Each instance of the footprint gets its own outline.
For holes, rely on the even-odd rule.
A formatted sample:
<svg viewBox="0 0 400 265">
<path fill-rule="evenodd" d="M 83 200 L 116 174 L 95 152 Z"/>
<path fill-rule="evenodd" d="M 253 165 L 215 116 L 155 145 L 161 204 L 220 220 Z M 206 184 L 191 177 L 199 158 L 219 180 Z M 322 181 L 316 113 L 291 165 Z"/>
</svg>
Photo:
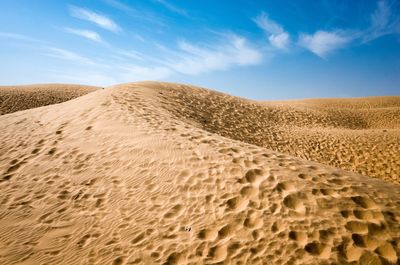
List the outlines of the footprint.
<svg viewBox="0 0 400 265">
<path fill-rule="evenodd" d="M 298 176 L 300 179 L 307 180 L 311 180 L 311 176 L 303 173 L 299 173 L 301 174 L 298 174 Z"/>
<path fill-rule="evenodd" d="M 358 221 L 348 221 L 345 226 L 347 230 L 348 230 L 353 233 L 357 233 L 362 234 L 368 233 L 368 226 L 366 223 Z"/>
<path fill-rule="evenodd" d="M 230 236 L 234 234 L 235 230 L 235 227 L 233 225 L 229 224 L 228 224 L 224 226 L 218 231 L 218 237 L 222 239 Z"/>
<path fill-rule="evenodd" d="M 63 200 L 67 199 L 69 195 L 69 191 L 65 190 L 61 191 L 57 197 L 58 198 L 62 200 Z"/>
<path fill-rule="evenodd" d="M 333 196 L 337 195 L 337 192 L 335 190 L 331 189 L 320 189 L 321 194 L 325 196 Z"/>
<path fill-rule="evenodd" d="M 249 185 L 244 187 L 240 190 L 240 194 L 245 198 L 247 198 L 249 199 L 257 197 L 259 192 L 259 189 Z"/>
<path fill-rule="evenodd" d="M 95 208 L 96 207 L 97 208 L 101 207 L 104 201 L 104 199 L 100 198 L 96 200 Z"/>
<path fill-rule="evenodd" d="M 77 245 L 81 248 L 85 246 L 87 242 L 90 237 L 90 235 L 88 234 L 84 235 L 77 243 Z"/>
<path fill-rule="evenodd" d="M 237 197 L 232 198 L 228 200 L 227 199 L 227 204 L 228 208 L 236 212 L 240 212 L 247 208 L 248 203 L 249 205 L 249 200 L 244 198 L 240 196 L 235 196 Z"/>
<path fill-rule="evenodd" d="M 260 169 L 251 169 L 250 171 L 249 169 L 245 175 L 245 177 L 246 181 L 255 185 L 259 185 L 263 178 L 266 174 L 266 172 Z"/>
<path fill-rule="evenodd" d="M 279 182 L 274 189 L 280 193 L 284 193 L 286 194 L 290 193 L 290 192 L 295 190 L 295 187 L 293 183 L 289 182 Z"/>
<path fill-rule="evenodd" d="M 245 226 L 251 229 L 258 229 L 262 227 L 263 225 L 263 220 L 259 214 L 255 212 L 249 214 L 247 218 L 246 218 L 244 222 L 244 226 Z"/>
<path fill-rule="evenodd" d="M 218 237 L 218 231 L 215 229 L 210 228 L 208 229 L 202 229 L 198 234 L 198 238 L 204 240 L 211 241 Z"/>
<path fill-rule="evenodd" d="M 373 250 L 378 246 L 379 242 L 378 240 L 368 235 L 362 235 L 355 233 L 356 234 L 352 234 L 352 239 L 355 245 L 359 247 L 366 248 Z"/>
<path fill-rule="evenodd" d="M 329 258 L 331 252 L 331 248 L 327 245 L 319 242 L 313 241 L 315 242 L 307 243 L 304 249 L 310 254 L 314 256 L 318 256 L 321 258 L 325 258 L 325 259 Z"/>
<path fill-rule="evenodd" d="M 283 201 L 283 204 L 290 209 L 291 209 L 299 213 L 305 213 L 306 209 L 304 205 L 303 201 L 298 194 L 293 194 L 286 196 Z"/>
<path fill-rule="evenodd" d="M 210 259 L 210 263 L 218 263 L 224 261 L 226 258 L 228 253 L 227 250 L 227 246 L 225 243 L 224 245 L 220 245 L 210 248 L 208 255 L 209 261 Z"/>
<path fill-rule="evenodd" d="M 48 155 L 53 155 L 56 151 L 57 149 L 55 147 L 51 148 L 48 152 Z"/>
<path fill-rule="evenodd" d="M 290 231 L 288 235 L 290 239 L 294 240 L 295 241 L 300 245 L 302 245 L 304 246 L 307 242 L 308 237 L 306 232 L 292 231 Z"/>
<path fill-rule="evenodd" d="M 361 206 L 361 207 L 366 209 L 375 208 L 376 206 L 375 202 L 368 198 L 360 196 L 355 196 L 350 198 L 358 205 Z"/>
</svg>

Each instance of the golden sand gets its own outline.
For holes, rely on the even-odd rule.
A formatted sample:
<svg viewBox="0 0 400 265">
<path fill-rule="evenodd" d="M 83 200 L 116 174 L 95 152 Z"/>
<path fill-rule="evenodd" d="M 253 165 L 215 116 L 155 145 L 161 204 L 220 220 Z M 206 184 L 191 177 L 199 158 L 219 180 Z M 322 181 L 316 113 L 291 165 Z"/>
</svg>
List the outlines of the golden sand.
<svg viewBox="0 0 400 265">
<path fill-rule="evenodd" d="M 34 108 L 59 103 L 61 103 L 97 90 L 98 87 L 78 85 L 58 84 L 35 84 L 37 85 L 13 86 L 0 86 L 0 115 L 6 114 L 22 110 Z"/>
<path fill-rule="evenodd" d="M 166 108 L 170 110 L 181 119 L 207 131 L 244 142 L 264 147 L 279 152 L 284 153 L 366 175 L 400 183 L 400 96 L 386 97 L 377 97 L 354 99 L 318 99 L 294 101 L 282 101 L 260 102 L 247 100 L 212 91 L 199 88 L 178 85 L 162 89 L 167 104 Z M 158 87 L 158 83 L 152 83 L 152 87 Z"/>
<path fill-rule="evenodd" d="M 398 137 L 399 120 L 391 98 L 383 108 L 393 108 L 395 119 L 391 122 L 379 121 L 370 116 L 371 125 L 346 124 L 347 116 L 334 118 L 334 112 L 317 109 L 326 104 L 336 110 L 340 101 L 331 103 L 319 101 L 314 105 L 307 101 L 298 104 L 253 102 L 202 89 L 169 83 L 144 82 L 120 85 L 96 91 L 63 103 L 0 116 L 0 264 L 331 264 L 398 264 L 400 254 L 400 186 L 394 182 L 398 181 L 398 156 L 384 162 L 391 171 L 382 175 L 379 162 L 364 163 L 363 167 L 378 173 L 374 178 L 327 165 L 330 148 L 340 153 L 358 151 L 377 156 L 376 161 L 397 153 L 399 142 L 389 143 Z M 388 146 L 384 154 L 377 154 L 380 147 L 370 148 L 361 146 L 379 135 L 379 144 Z M 329 148 L 312 149 L 303 143 L 314 137 L 321 137 L 319 143 Z M 319 160 L 322 164 L 283 153 L 301 156 L 313 149 L 309 159 Z M 356 114 L 363 112 L 363 108 L 349 101 Z M 307 139 L 295 146 L 303 136 Z M 341 159 L 338 166 L 346 168 Z M 354 113 L 348 109 L 342 113 Z"/>
</svg>

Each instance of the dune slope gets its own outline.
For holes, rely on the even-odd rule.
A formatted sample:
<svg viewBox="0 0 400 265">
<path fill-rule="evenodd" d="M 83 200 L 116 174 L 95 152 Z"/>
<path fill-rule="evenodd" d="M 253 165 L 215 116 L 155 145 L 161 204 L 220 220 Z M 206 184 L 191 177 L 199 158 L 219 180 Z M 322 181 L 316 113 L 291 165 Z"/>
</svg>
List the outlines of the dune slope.
<svg viewBox="0 0 400 265">
<path fill-rule="evenodd" d="M 400 184 L 400 97 L 382 97 L 359 99 L 338 99 L 273 102 L 255 102 L 204 89 L 181 85 L 166 84 L 162 89 L 164 99 L 167 103 L 165 107 L 179 118 L 188 122 L 199 128 L 227 137 L 306 159 L 394 182 Z M 156 83 L 148 84 L 155 89 L 161 87 Z"/>
<path fill-rule="evenodd" d="M 182 120 L 177 114 L 177 90 L 171 84 L 149 83 L 132 83 L 99 90 L 64 103 L 0 116 L 0 206 L 0 264 L 284 264 L 397 264 L 400 256 L 400 192 L 399 185 L 298 158 L 232 139 L 201 129 L 197 119 Z M 183 113 L 192 111 L 181 109 Z"/>
<path fill-rule="evenodd" d="M 0 86 L 0 115 L 6 114 L 22 110 L 34 108 L 64 102 L 69 100 L 86 94 L 94 91 L 98 89 L 98 87 L 80 85 L 58 84 L 35 84 L 37 85 L 13 86 Z"/>
</svg>

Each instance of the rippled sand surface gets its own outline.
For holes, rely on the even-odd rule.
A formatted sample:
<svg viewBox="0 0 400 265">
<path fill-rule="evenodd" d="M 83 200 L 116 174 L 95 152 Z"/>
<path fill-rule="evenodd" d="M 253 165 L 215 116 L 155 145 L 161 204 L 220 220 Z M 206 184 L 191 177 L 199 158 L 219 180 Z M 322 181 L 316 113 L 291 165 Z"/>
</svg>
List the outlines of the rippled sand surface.
<svg viewBox="0 0 400 265">
<path fill-rule="evenodd" d="M 400 254 L 399 97 L 344 100 L 310 100 L 290 102 L 255 102 L 199 88 L 171 83 L 145 82 L 118 85 L 101 89 L 62 103 L 0 115 L 0 264 L 398 264 Z"/>
</svg>

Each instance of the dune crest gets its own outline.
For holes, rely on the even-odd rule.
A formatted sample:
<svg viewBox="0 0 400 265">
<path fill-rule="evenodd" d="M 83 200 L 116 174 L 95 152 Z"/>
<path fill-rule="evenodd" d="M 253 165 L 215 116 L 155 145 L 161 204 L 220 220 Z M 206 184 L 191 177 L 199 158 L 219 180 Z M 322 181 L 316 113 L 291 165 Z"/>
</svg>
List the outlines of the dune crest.
<svg viewBox="0 0 400 265">
<path fill-rule="evenodd" d="M 253 103 L 214 92 L 166 83 L 144 82 L 119 85 L 96 91 L 63 103 L 0 116 L 0 189 L 0 264 L 7 264 L 304 264 L 398 264 L 400 254 L 400 192 L 399 185 L 270 150 L 238 139 L 252 134 L 261 135 L 263 126 L 250 127 L 263 115 L 261 103 Z M 275 127 L 269 126 L 273 140 L 283 136 Z M 247 117 L 241 111 L 261 110 Z M 209 112 L 203 105 L 204 97 L 209 99 Z M 232 117 L 237 117 L 237 123 L 229 127 Z M 228 126 L 225 131 L 215 129 L 224 125 Z"/>
</svg>

